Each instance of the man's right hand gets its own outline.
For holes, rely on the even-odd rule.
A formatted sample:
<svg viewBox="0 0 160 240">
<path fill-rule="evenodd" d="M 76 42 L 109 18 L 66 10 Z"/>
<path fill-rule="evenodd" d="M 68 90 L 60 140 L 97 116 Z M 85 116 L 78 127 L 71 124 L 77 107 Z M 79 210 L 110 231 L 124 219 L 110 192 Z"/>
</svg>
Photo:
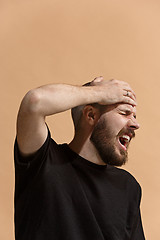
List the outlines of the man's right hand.
<svg viewBox="0 0 160 240">
<path fill-rule="evenodd" d="M 91 82 L 91 86 L 95 86 L 96 88 L 97 93 L 102 99 L 97 103 L 104 105 L 109 105 L 119 103 L 126 103 L 135 106 L 137 105 L 136 100 L 136 96 L 134 92 L 131 88 L 129 84 L 123 81 L 113 79 L 111 80 L 103 80 L 103 77 L 97 77 Z"/>
</svg>

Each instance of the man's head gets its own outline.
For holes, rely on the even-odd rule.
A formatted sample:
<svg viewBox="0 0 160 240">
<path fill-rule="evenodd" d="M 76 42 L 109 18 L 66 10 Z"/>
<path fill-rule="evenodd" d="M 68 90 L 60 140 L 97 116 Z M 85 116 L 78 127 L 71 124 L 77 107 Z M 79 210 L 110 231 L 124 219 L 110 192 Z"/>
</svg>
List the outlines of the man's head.
<svg viewBox="0 0 160 240">
<path fill-rule="evenodd" d="M 90 136 L 90 140 L 98 152 L 102 160 L 106 163 L 111 165 L 120 166 L 126 163 L 128 155 L 128 150 L 129 144 L 131 140 L 135 135 L 135 130 L 139 128 L 139 125 L 136 120 L 136 107 L 129 104 L 115 104 L 106 106 L 95 103 L 90 105 L 84 106 L 79 106 L 73 109 L 72 110 L 72 116 L 76 132 L 79 131 L 80 133 L 83 127 L 82 124 L 83 120 L 87 114 L 84 114 L 85 111 L 92 111 L 88 114 L 92 114 L 94 118 L 94 114 L 98 114 L 98 118 L 95 117 L 96 120 L 92 129 Z M 87 86 L 91 86 L 88 83 Z"/>
<path fill-rule="evenodd" d="M 105 163 L 116 166 L 121 166 L 125 164 L 128 158 L 128 150 L 129 144 L 131 140 L 135 135 L 135 130 L 139 129 L 139 125 L 136 120 L 136 110 L 133 106 L 126 104 L 118 104 L 112 105 L 107 107 L 105 113 L 101 115 L 100 119 L 95 126 L 91 135 L 90 139 L 98 151 L 101 158 Z"/>
</svg>

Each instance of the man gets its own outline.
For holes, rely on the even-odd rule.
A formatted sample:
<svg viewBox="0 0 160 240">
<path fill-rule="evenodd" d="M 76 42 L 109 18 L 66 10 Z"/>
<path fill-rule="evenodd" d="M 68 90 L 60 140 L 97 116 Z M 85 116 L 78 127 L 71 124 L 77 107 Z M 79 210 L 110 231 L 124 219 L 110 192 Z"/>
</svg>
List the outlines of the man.
<svg viewBox="0 0 160 240">
<path fill-rule="evenodd" d="M 135 132 L 139 127 L 136 117 L 136 99 L 135 94 L 128 84 L 124 82 L 116 80 L 107 81 L 100 77 L 82 87 L 63 84 L 56 84 L 46 85 L 30 91 L 26 95 L 22 101 L 18 115 L 17 122 L 17 136 L 15 144 L 15 228 L 16 240 L 116 240 L 144 240 L 144 236 L 141 222 L 140 209 L 141 189 L 135 178 L 125 171 L 114 166 L 122 166 L 127 160 L 127 152 L 130 141 L 135 136 Z M 63 144 L 59 145 L 51 138 L 49 130 L 45 122 L 46 116 L 52 115 L 72 108 L 72 115 L 75 128 L 75 134 L 73 139 L 70 144 Z"/>
</svg>

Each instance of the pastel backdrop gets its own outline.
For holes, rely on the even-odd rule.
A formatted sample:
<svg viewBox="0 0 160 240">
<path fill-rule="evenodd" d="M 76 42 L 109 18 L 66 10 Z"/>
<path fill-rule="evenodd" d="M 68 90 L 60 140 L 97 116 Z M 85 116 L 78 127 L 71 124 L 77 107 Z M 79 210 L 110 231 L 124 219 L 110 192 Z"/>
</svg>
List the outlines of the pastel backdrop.
<svg viewBox="0 0 160 240">
<path fill-rule="evenodd" d="M 16 117 L 20 102 L 23 97 L 28 90 L 44 84 L 53 83 L 63 83 L 79 85 L 101 75 L 108 80 L 113 78 L 121 80 L 128 81 L 137 94 L 138 104 L 137 114 L 141 127 L 131 145 L 129 152 L 129 161 L 124 168 L 131 172 L 141 184 L 143 195 L 141 205 L 142 217 L 146 239 L 154 240 L 159 238 L 159 229 L 160 223 L 159 214 L 160 190 L 160 176 L 159 172 L 160 164 L 159 139 L 160 133 L 160 113 L 159 109 L 160 103 L 160 66 L 160 2 L 156 0 L 80 0 L 70 0 L 66 1 L 58 0 L 14 0 L 1 0 L 0 5 L 0 70 L 1 92 L 0 96 L 1 110 L 1 139 L 0 198 L 0 240 L 14 240 L 14 175 L 13 152 L 16 124 Z M 53 137 L 58 143 L 69 142 L 73 136 L 73 127 L 69 111 L 47 119 Z"/>
</svg>

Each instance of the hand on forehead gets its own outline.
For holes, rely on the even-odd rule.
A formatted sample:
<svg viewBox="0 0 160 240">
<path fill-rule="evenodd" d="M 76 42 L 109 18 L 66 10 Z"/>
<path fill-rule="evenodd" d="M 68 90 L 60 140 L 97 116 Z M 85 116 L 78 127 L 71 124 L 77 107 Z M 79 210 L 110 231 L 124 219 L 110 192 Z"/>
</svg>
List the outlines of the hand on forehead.
<svg viewBox="0 0 160 240">
<path fill-rule="evenodd" d="M 91 82 L 91 86 L 96 86 L 101 97 L 101 101 L 98 102 L 102 105 L 109 105 L 119 103 L 123 103 L 130 104 L 135 106 L 137 105 L 136 101 L 136 97 L 135 93 L 127 82 L 122 81 L 114 79 L 110 80 L 104 80 L 102 79 L 104 78 L 101 77 L 97 78 Z"/>
</svg>

